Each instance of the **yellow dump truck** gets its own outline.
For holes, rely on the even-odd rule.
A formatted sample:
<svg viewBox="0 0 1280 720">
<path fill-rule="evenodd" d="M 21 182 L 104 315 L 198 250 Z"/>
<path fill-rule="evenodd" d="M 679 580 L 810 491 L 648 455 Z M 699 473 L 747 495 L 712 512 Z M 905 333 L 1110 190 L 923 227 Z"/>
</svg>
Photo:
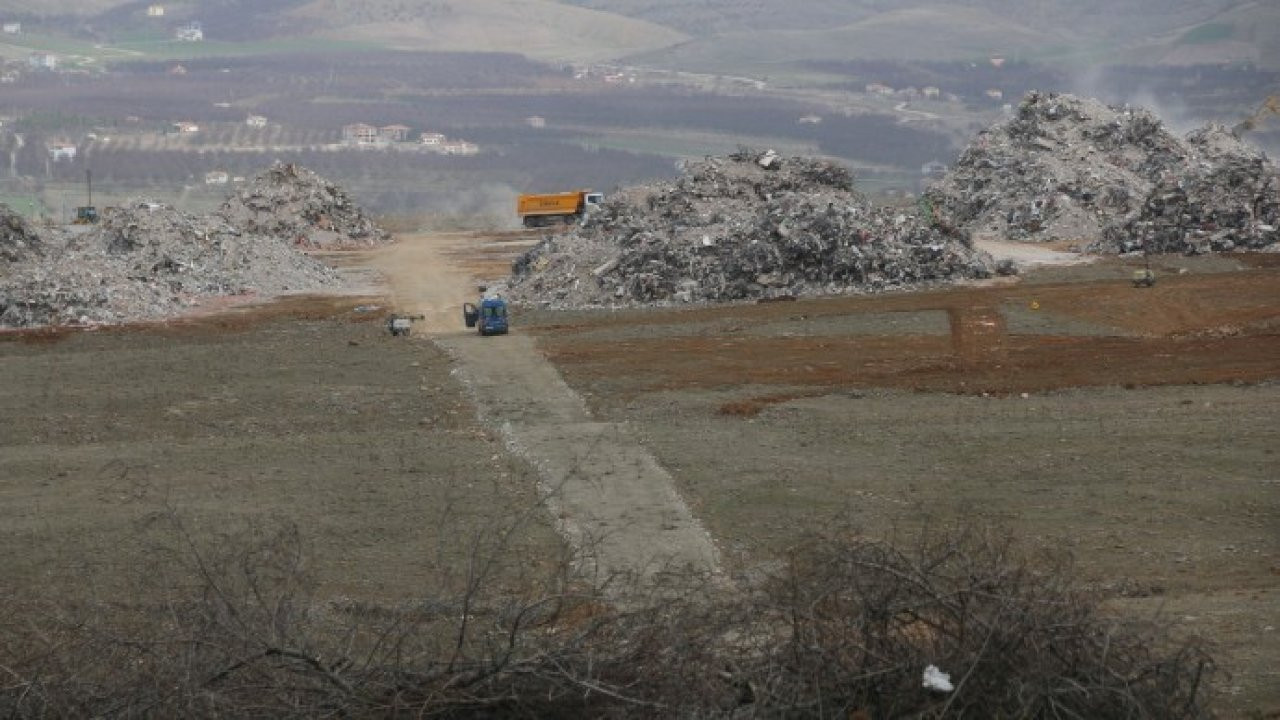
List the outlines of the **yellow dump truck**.
<svg viewBox="0 0 1280 720">
<path fill-rule="evenodd" d="M 517 200 L 517 212 L 525 227 L 543 227 L 556 224 L 570 224 L 581 220 L 590 208 L 603 202 L 603 194 L 586 190 L 579 190 L 552 194 L 521 194 Z"/>
</svg>

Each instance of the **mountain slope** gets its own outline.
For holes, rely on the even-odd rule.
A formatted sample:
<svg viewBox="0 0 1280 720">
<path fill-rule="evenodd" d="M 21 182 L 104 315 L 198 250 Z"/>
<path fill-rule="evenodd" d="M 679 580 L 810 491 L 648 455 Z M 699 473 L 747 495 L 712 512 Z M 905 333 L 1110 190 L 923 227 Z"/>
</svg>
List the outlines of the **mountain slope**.
<svg viewBox="0 0 1280 720">
<path fill-rule="evenodd" d="M 852 58 L 919 59 L 931 60 L 968 59 L 999 53 L 1028 53 L 1061 41 L 1052 35 L 1036 31 L 984 11 L 937 7 L 920 7 L 875 15 L 860 21 L 830 30 L 741 32 L 693 40 L 676 47 L 635 57 L 636 62 L 669 67 L 688 67 L 714 72 L 769 73 L 769 68 L 804 60 L 844 60 Z"/>
<path fill-rule="evenodd" d="M 408 4 L 394 0 L 368 0 L 358 4 L 340 3 L 335 0 L 316 0 L 292 12 L 297 17 L 324 26 L 322 33 L 346 39 L 372 40 L 403 49 L 443 51 L 496 51 L 517 52 L 541 60 L 582 62 L 607 60 L 672 45 L 687 39 L 686 35 L 670 28 L 645 21 L 547 0 L 469 0 L 463 3 L 437 1 Z"/>
<path fill-rule="evenodd" d="M 1069 33 L 1084 37 L 1119 35 L 1132 36 L 1164 33 L 1174 28 L 1200 22 L 1230 8 L 1250 4 L 1249 0 L 951 0 L 943 4 L 935 0 L 777 0 L 670 0 L 562 0 L 565 2 L 678 27 L 691 34 L 703 36 L 757 30 L 802 29 L 818 30 L 854 23 L 872 16 L 934 5 L 963 13 L 975 11 L 1012 19 L 1036 31 Z"/>
</svg>

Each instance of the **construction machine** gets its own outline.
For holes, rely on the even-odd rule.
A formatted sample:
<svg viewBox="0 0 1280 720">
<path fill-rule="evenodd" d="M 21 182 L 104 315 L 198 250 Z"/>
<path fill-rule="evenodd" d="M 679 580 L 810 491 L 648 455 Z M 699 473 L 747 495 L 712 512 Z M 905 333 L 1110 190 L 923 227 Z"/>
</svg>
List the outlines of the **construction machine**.
<svg viewBox="0 0 1280 720">
<path fill-rule="evenodd" d="M 556 224 L 571 224 L 582 219 L 590 209 L 600 204 L 604 199 L 603 193 L 592 192 L 588 189 L 568 192 L 549 194 L 522 194 L 517 197 L 517 212 L 525 227 L 543 227 Z"/>
<path fill-rule="evenodd" d="M 1238 138 L 1244 133 L 1255 130 L 1258 124 L 1269 115 L 1280 116 L 1280 95 L 1273 95 L 1266 98 L 1256 111 L 1232 128 L 1232 134 Z"/>
<path fill-rule="evenodd" d="M 94 224 L 98 222 L 99 217 L 97 209 L 93 204 L 92 195 L 92 186 L 91 171 L 86 169 L 87 205 L 76 207 L 73 224 L 83 225 L 84 224 Z"/>
<path fill-rule="evenodd" d="M 415 320 L 421 320 L 425 319 L 425 315 L 406 315 L 392 314 L 387 317 L 386 325 L 388 330 L 392 336 L 409 336 L 411 333 L 412 322 Z"/>
</svg>

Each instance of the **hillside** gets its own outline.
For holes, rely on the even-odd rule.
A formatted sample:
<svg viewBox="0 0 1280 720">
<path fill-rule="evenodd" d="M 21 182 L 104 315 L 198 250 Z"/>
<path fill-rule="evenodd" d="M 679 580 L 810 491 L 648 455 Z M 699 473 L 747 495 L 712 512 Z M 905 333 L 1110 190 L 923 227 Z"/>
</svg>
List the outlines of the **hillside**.
<svg viewBox="0 0 1280 720">
<path fill-rule="evenodd" d="M 64 15 L 91 16 L 127 4 L 127 0 L 0 0 L 0 14 L 7 16 L 55 16 Z"/>
<path fill-rule="evenodd" d="M 677 30 L 645 21 L 559 3 L 552 0 L 471 0 L 464 4 L 433 2 L 408 5 L 392 0 L 374 0 L 356 5 L 335 3 L 330 0 L 315 0 L 290 13 L 322 27 L 321 34 L 347 39 L 371 40 L 399 49 L 443 51 L 516 51 L 539 60 L 582 62 L 601 61 L 664 47 L 683 41 L 687 36 Z"/>
<path fill-rule="evenodd" d="M 623 59 L 663 68 L 778 77 L 805 61 L 886 59 L 893 60 L 968 60 L 996 53 L 1017 59 L 1081 65 L 1102 63 L 1183 65 L 1246 61 L 1280 70 L 1280 4 L 1253 0 L 961 0 L 945 3 L 929 0 L 655 0 L 638 3 L 627 0 L 429 0 L 415 4 L 396 0 L 188 0 L 166 3 L 164 18 L 145 18 L 147 3 L 136 0 L 0 0 L 0 16 L 30 21 L 36 32 L 91 38 L 95 43 L 150 42 L 165 38 L 178 22 L 200 20 L 210 41 L 246 42 L 286 37 L 337 39 L 399 49 L 520 52 L 535 59 L 557 62 L 593 62 Z"/>
<path fill-rule="evenodd" d="M 933 0 L 812 0 L 802 3 L 785 0 L 649 0 L 641 4 L 627 0 L 562 0 L 567 3 L 638 18 L 679 28 L 692 34 L 705 36 L 734 32 L 786 29 L 821 29 L 853 23 L 880 14 L 931 7 L 939 11 L 954 11 L 961 14 L 977 12 L 1013 19 L 1033 30 L 1095 37 L 1108 35 L 1133 36 L 1156 34 L 1204 21 L 1215 14 L 1235 7 L 1258 4 L 1244 0 L 957 0 L 944 3 Z"/>
<path fill-rule="evenodd" d="M 632 58 L 637 62 L 667 67 L 691 68 L 709 72 L 770 74 L 778 66 L 803 60 L 844 60 L 853 58 L 942 60 L 984 57 L 992 53 L 1028 54 L 1058 41 L 1053 35 L 1032 30 L 1015 22 L 980 10 L 922 7 L 878 14 L 856 22 L 826 30 L 743 31 L 696 39 L 676 47 Z"/>
<path fill-rule="evenodd" d="M 838 2 L 823 0 L 800 4 L 783 0 L 708 0 L 694 4 L 676 0 L 655 0 L 641 4 L 617 0 L 564 0 L 576 4 L 678 27 L 697 38 L 669 54 L 656 53 L 637 58 L 640 62 L 700 71 L 776 75 L 778 64 L 807 60 L 887 59 L 968 60 L 979 54 L 998 53 L 1023 59 L 1073 63 L 1182 64 L 1251 61 L 1268 68 L 1280 68 L 1280 4 L 1234 0 L 1085 0 L 1081 2 L 998 0 L 963 0 L 952 2 L 865 0 Z"/>
</svg>

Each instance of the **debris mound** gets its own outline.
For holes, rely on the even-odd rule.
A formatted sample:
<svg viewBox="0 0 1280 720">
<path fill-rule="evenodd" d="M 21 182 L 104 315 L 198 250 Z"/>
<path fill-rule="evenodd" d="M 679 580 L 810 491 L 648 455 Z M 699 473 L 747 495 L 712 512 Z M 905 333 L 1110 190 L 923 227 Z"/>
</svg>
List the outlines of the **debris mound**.
<svg viewBox="0 0 1280 720">
<path fill-rule="evenodd" d="M 990 255 L 973 249 L 966 233 L 923 217 L 915 211 L 873 207 L 854 189 L 851 171 L 828 161 L 743 150 L 726 158 L 711 158 L 686 165 L 678 179 L 623 191 L 610 197 L 578 227 L 560 236 L 549 236 L 515 261 L 505 292 L 512 300 L 568 307 L 739 300 L 870 291 L 925 282 L 987 277 L 997 269 Z"/>
<path fill-rule="evenodd" d="M 1101 240 L 1088 246 L 1092 251 L 1202 254 L 1209 252 L 1264 248 L 1280 241 L 1280 177 L 1264 155 L 1241 143 L 1223 126 L 1211 126 L 1191 132 L 1187 141 L 1201 161 L 1193 163 L 1181 173 L 1167 175 L 1159 180 L 1148 194 L 1139 212 L 1113 224 L 1105 229 Z"/>
<path fill-rule="evenodd" d="M 0 278 L 0 326 L 111 323 L 173 316 L 212 296 L 249 295 L 269 296 L 283 293 L 326 290 L 339 282 L 331 268 L 299 252 L 278 237 L 246 233 L 217 216 L 194 216 L 151 201 L 131 201 L 125 208 L 105 210 L 98 225 L 82 234 L 50 234 L 45 256 L 9 265 L 7 274 Z"/>
<path fill-rule="evenodd" d="M 1219 127 L 1204 128 L 1182 138 L 1168 131 L 1154 114 L 1141 108 L 1112 106 L 1067 94 L 1030 92 L 1012 117 L 979 133 L 944 178 L 926 192 L 926 201 L 946 218 L 970 232 L 1028 241 L 1075 241 L 1096 251 L 1122 252 L 1142 248 L 1149 237 L 1151 252 L 1193 252 L 1211 249 L 1260 248 L 1275 242 L 1277 170 L 1263 155 Z"/>
<path fill-rule="evenodd" d="M 0 204 L 0 261 L 11 263 L 21 262 L 41 255 L 41 243 L 36 233 L 20 215 L 12 211 L 8 206 Z"/>
<path fill-rule="evenodd" d="M 311 171 L 293 164 L 278 161 L 256 177 L 243 189 L 224 203 L 218 212 L 228 223 L 254 234 L 276 236 L 303 247 L 331 249 L 376 246 L 390 242 L 390 234 L 376 225 L 342 188 Z"/>
</svg>

